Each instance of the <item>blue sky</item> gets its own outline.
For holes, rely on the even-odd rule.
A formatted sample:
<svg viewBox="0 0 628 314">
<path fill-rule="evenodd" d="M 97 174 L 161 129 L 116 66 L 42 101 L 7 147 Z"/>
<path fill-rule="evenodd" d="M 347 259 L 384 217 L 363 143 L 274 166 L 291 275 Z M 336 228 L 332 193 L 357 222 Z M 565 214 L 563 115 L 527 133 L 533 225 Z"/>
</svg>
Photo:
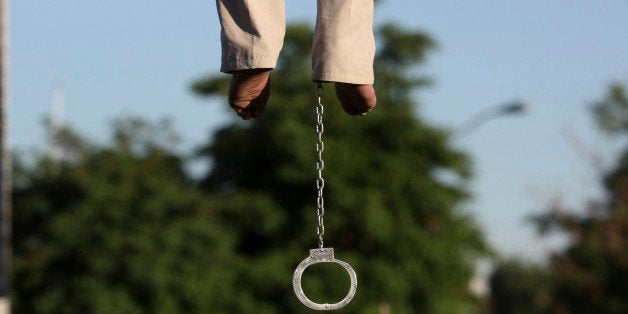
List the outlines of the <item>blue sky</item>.
<svg viewBox="0 0 628 314">
<path fill-rule="evenodd" d="M 387 0 L 376 8 L 376 24 L 393 21 L 407 28 L 426 31 L 438 42 L 438 47 L 420 70 L 434 79 L 435 85 L 416 94 L 420 104 L 419 113 L 435 124 L 454 128 L 483 109 L 517 99 L 526 101 L 530 108 L 525 115 L 492 120 L 454 143 L 473 155 L 476 175 L 472 183 L 475 199 L 467 206 L 484 228 L 489 241 L 505 255 L 538 259 L 558 241 L 540 240 L 530 225 L 524 224 L 524 218 L 551 201 L 558 201 L 579 210 L 584 201 L 601 195 L 598 185 L 599 169 L 609 168 L 620 146 L 596 131 L 589 114 L 589 104 L 603 96 L 609 83 L 615 81 L 628 82 L 628 2 L 623 0 L 593 1 L 575 0 L 531 1 L 441 1 Z M 14 148 L 23 152 L 47 149 L 43 120 L 48 115 L 53 85 L 61 81 L 66 91 L 65 122 L 93 140 L 107 141 L 111 120 L 122 115 L 140 115 L 150 118 L 171 117 L 184 139 L 184 149 L 190 149 L 208 138 L 209 132 L 235 118 L 218 100 L 201 99 L 189 93 L 189 84 L 196 78 L 219 71 L 219 28 L 213 0 L 168 1 L 160 0 L 108 1 L 84 0 L 41 1 L 37 0 L 13 0 L 11 11 L 11 140 Z M 314 21 L 315 2 L 311 0 L 287 1 L 288 20 Z M 601 167 L 594 168 L 591 159 L 602 159 Z"/>
</svg>

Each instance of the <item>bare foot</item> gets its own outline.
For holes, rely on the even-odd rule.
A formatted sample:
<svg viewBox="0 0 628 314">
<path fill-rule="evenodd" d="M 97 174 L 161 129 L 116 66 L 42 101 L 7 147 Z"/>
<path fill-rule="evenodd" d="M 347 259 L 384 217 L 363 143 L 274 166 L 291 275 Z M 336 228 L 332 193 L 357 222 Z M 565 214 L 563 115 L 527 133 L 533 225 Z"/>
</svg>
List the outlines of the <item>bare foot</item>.
<svg viewBox="0 0 628 314">
<path fill-rule="evenodd" d="M 335 85 L 336 94 L 344 110 L 350 115 L 364 115 L 375 108 L 377 101 L 375 91 L 373 85 L 365 85 L 342 83 L 337 82 Z"/>
<path fill-rule="evenodd" d="M 229 104 L 243 120 L 259 117 L 265 109 L 270 93 L 270 69 L 252 69 L 250 70 L 242 70 L 233 72 L 229 90 Z"/>
</svg>

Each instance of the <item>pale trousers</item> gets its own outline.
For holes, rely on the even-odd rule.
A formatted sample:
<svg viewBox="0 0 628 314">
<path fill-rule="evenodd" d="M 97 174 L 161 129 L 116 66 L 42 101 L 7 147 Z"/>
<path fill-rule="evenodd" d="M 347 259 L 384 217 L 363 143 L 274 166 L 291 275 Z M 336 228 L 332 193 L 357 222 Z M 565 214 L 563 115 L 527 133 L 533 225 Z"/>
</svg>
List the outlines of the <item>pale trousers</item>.
<svg viewBox="0 0 628 314">
<path fill-rule="evenodd" d="M 312 52 L 312 81 L 339 82 L 358 84 L 374 84 L 373 62 L 375 53 L 375 43 L 373 29 L 374 0 L 317 0 L 317 13 Z M 276 67 L 278 57 L 282 47 L 285 33 L 285 0 L 216 0 L 221 26 L 222 59 L 221 72 L 230 73 L 237 70 L 266 68 L 271 69 Z"/>
</svg>

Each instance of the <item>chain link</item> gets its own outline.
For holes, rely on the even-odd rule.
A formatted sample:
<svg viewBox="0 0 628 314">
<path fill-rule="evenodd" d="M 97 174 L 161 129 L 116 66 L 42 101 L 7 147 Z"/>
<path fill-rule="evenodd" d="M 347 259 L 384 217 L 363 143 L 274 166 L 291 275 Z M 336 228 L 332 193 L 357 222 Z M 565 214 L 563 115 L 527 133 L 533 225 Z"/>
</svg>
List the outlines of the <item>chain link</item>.
<svg viewBox="0 0 628 314">
<path fill-rule="evenodd" d="M 322 156 L 324 149 L 324 143 L 322 137 L 324 130 L 323 118 L 324 108 L 322 101 L 323 91 L 322 83 L 317 83 L 316 92 L 317 99 L 316 114 L 316 125 L 317 139 L 316 143 L 317 161 L 316 165 L 317 175 L 316 183 L 317 193 L 317 200 L 316 204 L 317 208 L 317 220 L 318 218 L 317 232 L 319 248 L 323 248 L 324 244 L 323 237 L 325 233 L 324 222 L 324 215 L 325 213 L 323 191 L 325 183 L 322 173 L 325 165 Z"/>
</svg>

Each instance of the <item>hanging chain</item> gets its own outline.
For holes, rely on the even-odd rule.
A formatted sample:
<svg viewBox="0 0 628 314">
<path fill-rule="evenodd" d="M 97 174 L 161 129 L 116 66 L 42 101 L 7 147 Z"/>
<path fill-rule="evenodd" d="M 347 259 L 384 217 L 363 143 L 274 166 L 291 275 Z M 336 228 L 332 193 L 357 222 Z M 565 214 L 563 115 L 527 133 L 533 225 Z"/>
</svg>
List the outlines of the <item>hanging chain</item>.
<svg viewBox="0 0 628 314">
<path fill-rule="evenodd" d="M 317 83 L 316 88 L 317 105 L 316 106 L 316 130 L 317 136 L 316 145 L 317 159 L 316 164 L 317 176 L 316 180 L 317 196 L 317 203 L 316 201 L 318 223 L 317 228 L 317 232 L 319 248 L 310 250 L 310 256 L 303 260 L 296 268 L 293 277 L 293 289 L 298 299 L 307 307 L 316 310 L 334 310 L 342 308 L 350 302 L 356 293 L 357 283 L 357 277 L 355 272 L 351 266 L 347 263 L 334 257 L 334 249 L 329 247 L 325 249 L 323 239 L 325 231 L 324 226 L 324 201 L 323 192 L 325 183 L 323 178 L 324 162 L 322 158 L 324 147 L 322 136 L 324 132 L 323 117 L 324 109 L 322 101 L 323 91 L 322 83 Z M 317 263 L 334 263 L 340 265 L 348 272 L 350 280 L 350 286 L 348 294 L 339 302 L 331 304 L 327 303 L 322 304 L 313 302 L 305 295 L 302 285 L 302 276 L 306 268 Z"/>
<path fill-rule="evenodd" d="M 322 137 L 324 130 L 323 117 L 324 109 L 322 101 L 323 91 L 322 83 L 317 83 L 316 92 L 317 99 L 316 114 L 317 119 L 316 124 L 317 140 L 316 144 L 317 160 L 316 164 L 317 176 L 316 182 L 317 194 L 317 215 L 318 221 L 317 230 L 319 249 L 324 247 L 323 237 L 325 233 L 324 222 L 324 215 L 325 213 L 323 191 L 325 183 L 322 174 L 324 167 L 324 162 L 322 158 L 322 154 L 324 150 L 324 143 Z"/>
</svg>

